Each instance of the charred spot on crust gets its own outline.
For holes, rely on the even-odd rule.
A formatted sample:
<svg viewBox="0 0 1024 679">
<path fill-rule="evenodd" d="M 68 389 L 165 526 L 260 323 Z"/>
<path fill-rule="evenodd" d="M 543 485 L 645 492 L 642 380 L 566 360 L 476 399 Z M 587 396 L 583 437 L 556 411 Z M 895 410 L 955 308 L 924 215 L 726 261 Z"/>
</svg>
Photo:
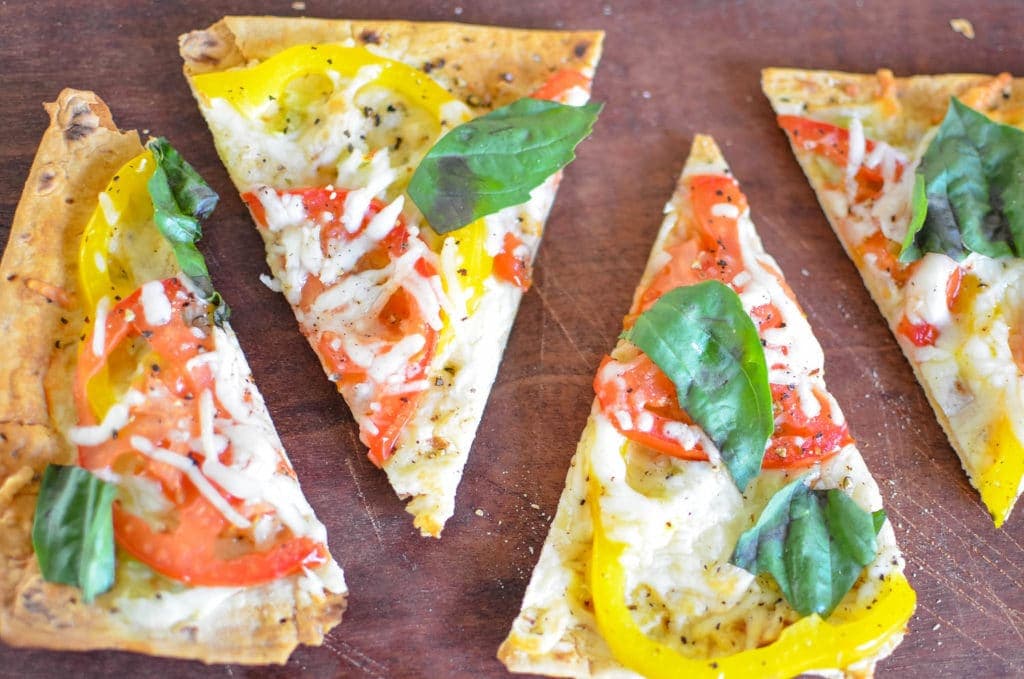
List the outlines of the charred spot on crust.
<svg viewBox="0 0 1024 679">
<path fill-rule="evenodd" d="M 440 57 L 432 61 L 428 61 L 423 64 L 422 69 L 424 72 L 428 74 L 437 69 L 443 68 L 446 63 L 446 59 L 444 57 Z"/>
<path fill-rule="evenodd" d="M 379 45 L 381 41 L 380 35 L 375 31 L 371 29 L 364 29 L 359 36 L 359 39 L 365 44 L 370 44 Z"/>
<path fill-rule="evenodd" d="M 227 51 L 225 43 L 213 31 L 193 31 L 185 36 L 181 43 L 182 51 L 188 61 L 203 64 L 216 64 L 220 62 Z"/>
<path fill-rule="evenodd" d="M 50 169 L 46 169 L 39 173 L 37 183 L 37 193 L 42 194 L 49 193 L 55 186 L 56 173 Z"/>
<path fill-rule="evenodd" d="M 573 52 L 577 58 L 583 58 L 587 52 L 590 46 L 590 43 L 586 41 L 581 41 L 574 46 Z"/>
<path fill-rule="evenodd" d="M 64 123 L 64 138 L 69 141 L 77 141 L 93 133 L 99 125 L 99 118 L 92 110 L 88 102 L 76 97 L 71 99 L 67 108 L 67 117 Z"/>
</svg>

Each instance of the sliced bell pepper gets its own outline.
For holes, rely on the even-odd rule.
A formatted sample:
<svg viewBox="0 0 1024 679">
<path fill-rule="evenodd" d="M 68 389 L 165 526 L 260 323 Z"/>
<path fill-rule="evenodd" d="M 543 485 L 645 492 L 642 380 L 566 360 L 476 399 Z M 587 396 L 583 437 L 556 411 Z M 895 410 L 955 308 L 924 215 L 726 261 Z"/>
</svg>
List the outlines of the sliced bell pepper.
<svg viewBox="0 0 1024 679">
<path fill-rule="evenodd" d="M 363 67 L 379 67 L 380 73 L 366 84 L 390 89 L 404 97 L 409 103 L 424 108 L 436 121 L 435 135 L 441 135 L 441 119 L 452 113 L 445 111 L 446 106 L 457 101 L 450 93 L 425 73 L 401 62 L 379 56 L 362 47 L 348 47 L 336 44 L 308 44 L 291 47 L 251 67 L 200 75 L 193 78 L 197 91 L 209 100 L 220 98 L 229 102 L 249 117 L 254 117 L 269 99 L 283 101 L 290 84 L 300 78 L 326 77 L 333 88 L 338 76 L 353 78 Z M 484 280 L 492 273 L 492 259 L 484 247 L 487 235 L 486 223 L 479 220 L 449 236 L 456 239 L 460 259 L 457 283 L 467 292 L 467 312 L 472 312 L 483 292 Z M 431 233 L 423 234 L 436 252 L 441 250 L 444 238 L 430 238 Z M 459 120 L 447 120 L 452 126 L 469 118 L 468 112 L 464 112 Z M 449 290 L 453 283 L 442 273 L 444 287 Z M 446 345 L 450 332 L 444 332 L 439 345 Z"/>
<path fill-rule="evenodd" d="M 831 623 L 815 615 L 803 618 L 784 630 L 776 641 L 766 646 L 725 656 L 701 659 L 687 657 L 671 647 L 648 637 L 634 619 L 626 600 L 626 575 L 620 559 L 626 545 L 609 539 L 602 525 L 597 475 L 591 469 L 588 489 L 594 532 L 589 572 L 592 601 L 599 630 L 618 662 L 643 676 L 654 679 L 684 677 L 695 679 L 727 677 L 791 677 L 808 670 L 830 668 L 844 668 L 876 654 L 892 637 L 904 629 L 915 607 L 917 597 L 902 573 L 887 577 L 872 604 L 847 621 Z"/>
<path fill-rule="evenodd" d="M 101 298 L 108 296 L 127 298 L 137 287 L 130 264 L 121 253 L 111 251 L 111 243 L 115 230 L 119 224 L 142 223 L 151 221 L 154 213 L 151 199 L 148 193 L 147 184 L 155 169 L 155 162 L 150 151 L 146 150 L 126 163 L 113 177 L 101 195 L 98 205 L 87 224 L 82 239 L 78 257 L 80 283 L 89 312 L 94 311 Z"/>
<path fill-rule="evenodd" d="M 425 73 L 401 62 L 379 56 L 362 47 L 348 47 L 337 44 L 305 44 L 291 47 L 251 67 L 197 75 L 192 79 L 197 91 L 209 99 L 223 98 L 248 114 L 260 107 L 271 97 L 280 97 L 290 83 L 298 77 L 335 74 L 352 78 L 365 66 L 377 66 L 382 70 L 372 83 L 395 91 L 428 110 L 440 121 L 443 107 L 454 99 L 451 94 Z"/>
<path fill-rule="evenodd" d="M 100 301 L 106 297 L 116 302 L 129 296 L 137 287 L 130 252 L 114 247 L 113 240 L 115 232 L 127 226 L 152 222 L 154 211 L 147 184 L 157 166 L 150 151 L 146 150 L 130 160 L 117 171 L 100 196 L 98 204 L 85 227 L 78 255 L 80 287 L 90 327 L 95 318 Z M 118 391 L 112 383 L 106 364 L 90 381 L 87 387 L 88 400 L 96 417 L 100 419 L 118 399 Z M 83 344 L 81 351 L 91 351 L 90 347 Z"/>
<path fill-rule="evenodd" d="M 977 486 L 982 499 L 992 515 L 996 529 L 1001 527 L 1015 504 L 1019 487 L 1024 475 L 1024 447 L 1014 431 L 1010 418 L 1004 414 L 991 430 L 985 457 L 987 464 L 977 475 Z"/>
</svg>

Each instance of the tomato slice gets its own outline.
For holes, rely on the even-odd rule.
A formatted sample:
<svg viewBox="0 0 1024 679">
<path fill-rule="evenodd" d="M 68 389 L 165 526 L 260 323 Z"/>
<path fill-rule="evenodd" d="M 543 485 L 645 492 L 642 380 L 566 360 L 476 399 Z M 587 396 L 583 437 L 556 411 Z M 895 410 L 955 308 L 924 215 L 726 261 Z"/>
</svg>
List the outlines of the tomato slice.
<svg viewBox="0 0 1024 679">
<path fill-rule="evenodd" d="M 684 441 L 684 428 L 678 425 L 692 425 L 693 421 L 678 405 L 674 386 L 667 376 L 642 352 L 629 361 L 618 361 L 609 356 L 604 357 L 595 378 L 594 387 L 601 409 L 627 438 L 664 454 L 691 460 L 707 460 L 708 456 L 698 440 Z"/>
<path fill-rule="evenodd" d="M 677 287 L 712 279 L 730 284 L 745 268 L 739 237 L 738 218 L 747 208 L 746 198 L 732 178 L 721 175 L 697 175 L 687 179 L 692 215 L 691 238 L 667 245 L 669 260 L 638 297 L 624 323 L 627 328 L 664 293 Z M 630 359 L 605 358 L 593 383 L 601 410 L 625 437 L 661 453 L 689 460 L 705 460 L 709 457 L 696 436 L 680 425 L 692 425 L 693 421 L 679 405 L 674 383 L 645 355 L 641 353 Z M 843 446 L 852 441 L 846 425 L 833 423 L 830 398 L 816 390 L 817 414 L 806 416 L 793 386 L 772 384 L 775 430 L 763 460 L 764 468 L 793 468 L 806 466 L 835 455 Z M 772 302 L 752 308 L 751 314 L 760 335 L 782 326 L 782 314 Z M 794 296 L 782 278 L 769 269 L 778 280 L 786 295 Z"/>
<path fill-rule="evenodd" d="M 529 95 L 533 98 L 555 100 L 560 98 L 564 94 L 574 87 L 579 87 L 589 92 L 591 80 L 578 70 L 566 68 L 556 72 L 539 88 Z"/>
<path fill-rule="evenodd" d="M 762 464 L 763 468 L 783 469 L 805 467 L 834 455 L 843 447 L 853 442 L 846 424 L 838 425 L 832 421 L 831 401 L 820 391 L 815 389 L 814 394 L 819 410 L 816 415 L 809 416 L 804 413 L 801 401 L 792 386 L 772 384 L 771 388 L 776 426 Z"/>
<path fill-rule="evenodd" d="M 503 249 L 493 258 L 493 272 L 495 276 L 512 284 L 524 291 L 528 290 L 531 284 L 530 264 L 527 258 L 520 250 L 524 242 L 512 232 L 507 232 L 503 242 Z"/>
<path fill-rule="evenodd" d="M 792 115 L 780 115 L 777 119 L 779 124 L 789 137 L 793 145 L 816 154 L 843 168 L 849 164 L 849 141 L 850 135 L 848 130 L 832 124 Z M 884 190 L 885 180 L 880 167 L 869 168 L 862 163 L 855 176 L 858 187 L 854 202 L 863 202 L 877 197 Z M 873 151 L 877 143 L 870 139 L 865 139 L 865 156 Z M 898 181 L 906 167 L 900 162 L 895 168 L 893 178 Z"/>
<path fill-rule="evenodd" d="M 416 295 L 407 286 L 399 285 L 376 308 L 363 313 L 355 305 L 371 306 L 366 299 L 349 299 L 334 309 L 335 318 L 344 317 L 339 323 L 310 321 L 314 317 L 313 306 L 320 296 L 342 285 L 353 275 L 386 268 L 405 254 L 418 236 L 411 232 L 400 214 L 389 232 L 338 278 L 326 285 L 314 271 L 304 283 L 300 307 L 306 319 L 302 324 L 303 330 L 338 389 L 346 398 L 360 427 L 360 438 L 369 449 L 368 456 L 377 466 L 382 466 L 390 457 L 401 432 L 411 418 L 427 388 L 426 375 L 437 346 L 439 331 L 430 324 Z M 309 221 L 320 224 L 320 242 L 324 256 L 330 256 L 332 249 L 357 240 L 364 234 L 371 221 L 386 206 L 380 200 L 372 200 L 357 230 L 350 233 L 343 224 L 348 189 L 305 188 L 279 192 L 281 196 L 300 196 Z M 438 267 L 424 246 L 424 256 L 417 259 L 410 275 L 418 278 L 419 289 L 431 289 L 430 280 L 438 275 Z M 265 209 L 257 194 L 247 193 L 242 196 L 260 227 L 267 228 Z M 375 378 L 376 367 L 384 363 L 398 363 L 385 381 Z M 368 361 L 364 351 L 352 352 L 356 347 L 371 346 L 372 360 Z"/>
<path fill-rule="evenodd" d="M 324 546 L 309 538 L 292 536 L 286 528 L 269 547 L 257 548 L 252 532 L 235 528 L 179 467 L 141 453 L 132 442 L 140 437 L 167 454 L 190 460 L 198 469 L 206 456 L 191 443 L 199 437 L 199 399 L 204 390 L 215 394 L 214 375 L 208 362 L 191 360 L 215 349 L 213 335 L 208 331 L 211 309 L 174 278 L 159 283 L 172 311 L 168 322 L 154 325 L 148 321 L 141 288 L 117 304 L 106 317 L 101 353 L 95 353 L 91 334 L 81 351 L 75 379 L 74 394 L 80 425 L 95 425 L 97 418 L 89 402 L 86 386 L 91 378 L 119 356 L 118 350 L 131 344 L 148 343 L 148 364 L 132 386 L 137 399 L 130 402 L 128 422 L 110 439 L 97 445 L 79 447 L 79 463 L 88 470 L 109 470 L 121 476 L 133 476 L 157 484 L 171 510 L 152 520 L 131 513 L 116 501 L 113 512 L 115 538 L 122 548 L 163 575 L 191 584 L 209 586 L 245 586 L 261 584 L 298 571 L 305 565 L 327 558 Z M 252 523 L 272 510 L 266 507 L 249 507 L 211 482 L 211 486 L 234 511 Z M 234 449 L 230 443 L 218 457 L 223 464 L 230 464 Z M 282 457 L 277 471 L 291 474 L 291 468 Z M 215 400 L 218 417 L 230 417 Z"/>
</svg>

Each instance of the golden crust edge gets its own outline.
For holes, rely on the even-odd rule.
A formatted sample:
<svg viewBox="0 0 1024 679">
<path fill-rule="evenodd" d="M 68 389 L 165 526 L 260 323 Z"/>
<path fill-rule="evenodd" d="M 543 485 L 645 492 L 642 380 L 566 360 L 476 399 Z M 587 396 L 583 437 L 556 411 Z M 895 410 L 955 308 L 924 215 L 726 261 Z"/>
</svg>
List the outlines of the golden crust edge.
<svg viewBox="0 0 1024 679">
<path fill-rule="evenodd" d="M 61 650 L 116 649 L 212 662 L 230 662 L 248 664 L 284 663 L 298 643 L 319 644 L 330 629 L 339 623 L 347 603 L 347 592 L 327 596 L 321 601 L 302 606 L 293 598 L 290 605 L 259 610 L 266 630 L 274 630 L 262 647 L 243 647 L 254 639 L 254 630 L 227 625 L 215 630 L 216 644 L 199 644 L 186 633 L 133 636 L 134 630 L 119 624 L 100 603 L 82 604 L 76 589 L 42 581 L 32 550 L 30 532 L 40 473 L 49 462 L 70 462 L 75 454 L 62 435 L 72 408 L 66 388 L 75 365 L 73 352 L 83 325 L 83 313 L 76 305 L 77 243 L 99 195 L 115 171 L 143 149 L 136 132 L 119 132 L 105 103 L 93 92 L 66 88 L 46 108 L 50 120 L 33 161 L 15 216 L 0 268 L 0 329 L 10 350 L 0 355 L 0 536 L 0 640 L 10 645 Z M 38 341 L 41 335 L 58 338 L 59 345 Z M 298 592 L 297 576 L 293 576 L 292 592 Z"/>
<path fill-rule="evenodd" d="M 602 31 L 565 31 L 510 28 L 457 23 L 296 18 L 260 16 L 226 16 L 211 26 L 179 36 L 179 51 L 184 62 L 183 71 L 189 82 L 194 75 L 225 70 L 253 59 L 263 59 L 296 44 L 351 41 L 373 48 L 377 45 L 391 56 L 443 80 L 457 97 L 482 108 L 493 108 L 529 94 L 560 68 L 578 68 L 592 77 L 602 51 L 604 35 Z"/>
<path fill-rule="evenodd" d="M 826 100 L 831 97 L 847 97 L 842 89 L 843 83 L 856 83 L 866 95 L 878 81 L 878 74 L 863 74 L 773 67 L 762 70 L 762 88 L 776 113 L 785 98 L 792 97 L 798 100 L 807 98 L 807 84 L 820 89 L 811 100 Z M 884 312 L 881 298 L 862 267 L 858 266 L 849 245 L 828 210 L 819 200 L 819 205 L 830 227 L 859 276 L 910 366 L 951 446 L 954 450 L 971 485 L 980 494 L 981 490 L 966 461 L 968 446 L 961 441 L 950 420 L 939 404 L 934 390 L 924 377 L 917 363 L 900 340 L 897 330 L 898 321 L 888 318 Z M 940 102 L 943 115 L 950 96 L 956 96 L 972 87 L 990 82 L 996 75 L 961 73 L 956 74 L 922 75 L 894 78 L 898 90 L 914 103 L 925 101 Z M 800 152 L 790 143 L 791 150 L 817 199 L 820 195 L 816 178 L 809 172 Z M 1024 101 L 1024 83 L 1014 80 L 1008 101 L 1012 103 Z M 1024 490 L 1019 482 L 1017 494 L 1002 517 L 992 516 L 998 526 L 1008 519 Z M 928 115 L 935 116 L 939 111 L 940 106 L 934 103 L 927 108 Z M 992 512 L 982 500 L 987 511 Z"/>
<path fill-rule="evenodd" d="M 989 83 L 995 78 L 1009 78 L 1008 74 L 951 73 L 930 75 L 896 76 L 887 69 L 879 69 L 875 74 L 790 68 L 771 67 L 761 70 L 761 88 L 776 111 L 787 103 L 800 102 L 811 108 L 821 106 L 865 103 L 873 100 L 881 94 L 894 97 L 917 118 L 928 119 L 937 124 L 946 113 L 949 96 L 958 95 L 972 87 Z M 1014 106 L 1024 104 L 1024 82 L 1012 80 L 1005 91 L 999 88 L 993 89 L 986 98 L 976 103 L 985 107 Z M 786 101 L 792 97 L 794 102 Z"/>
</svg>

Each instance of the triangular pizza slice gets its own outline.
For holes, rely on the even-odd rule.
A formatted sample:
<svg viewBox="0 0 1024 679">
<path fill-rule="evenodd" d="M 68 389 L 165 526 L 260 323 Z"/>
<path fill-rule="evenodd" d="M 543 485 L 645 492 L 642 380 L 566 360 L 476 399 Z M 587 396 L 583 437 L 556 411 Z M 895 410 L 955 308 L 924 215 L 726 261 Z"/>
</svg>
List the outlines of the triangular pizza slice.
<svg viewBox="0 0 1024 679">
<path fill-rule="evenodd" d="M 802 311 L 773 259 L 763 251 L 743 194 L 712 139 L 698 135 L 667 210 L 618 344 L 597 370 L 593 409 L 569 469 L 564 492 L 519 613 L 498 655 L 510 670 L 559 676 L 742 677 L 842 671 L 865 676 L 900 643 L 915 604 L 892 528 L 881 509 L 882 498 L 823 379 L 823 354 Z"/>
<path fill-rule="evenodd" d="M 770 68 L 763 73 L 763 87 L 835 233 L 856 266 L 913 369 L 969 477 L 998 527 L 1007 519 L 1024 486 L 1024 214 L 1024 186 L 1020 170 L 1024 156 L 1024 86 L 1006 74 L 995 76 L 959 74 L 895 78 L 890 71 L 862 74 Z"/>
<path fill-rule="evenodd" d="M 181 37 L 185 71 L 226 168 L 250 209 L 265 242 L 273 278 L 265 282 L 284 293 L 327 374 L 348 403 L 373 462 L 382 468 L 423 534 L 437 537 L 454 510 L 454 496 L 522 295 L 530 283 L 530 270 L 561 175 L 576 143 L 589 132 L 597 108 L 585 105 L 601 48 L 602 33 L 522 30 L 451 24 L 229 17 L 208 28 Z"/>
<path fill-rule="evenodd" d="M 227 307 L 213 289 L 203 257 L 195 247 L 200 224 L 217 202 L 216 194 L 163 138 L 141 145 L 137 133 L 117 131 L 107 107 L 94 93 L 67 89 L 47 109 L 51 116 L 18 206 L 0 269 L 0 331 L 7 349 L 0 358 L 0 566 L 0 638 L 7 644 L 65 650 L 110 648 L 214 662 L 258 664 L 284 663 L 298 643 L 317 644 L 341 619 L 348 595 L 342 571 L 328 551 L 326 531 L 308 504 L 227 319 Z"/>
</svg>

